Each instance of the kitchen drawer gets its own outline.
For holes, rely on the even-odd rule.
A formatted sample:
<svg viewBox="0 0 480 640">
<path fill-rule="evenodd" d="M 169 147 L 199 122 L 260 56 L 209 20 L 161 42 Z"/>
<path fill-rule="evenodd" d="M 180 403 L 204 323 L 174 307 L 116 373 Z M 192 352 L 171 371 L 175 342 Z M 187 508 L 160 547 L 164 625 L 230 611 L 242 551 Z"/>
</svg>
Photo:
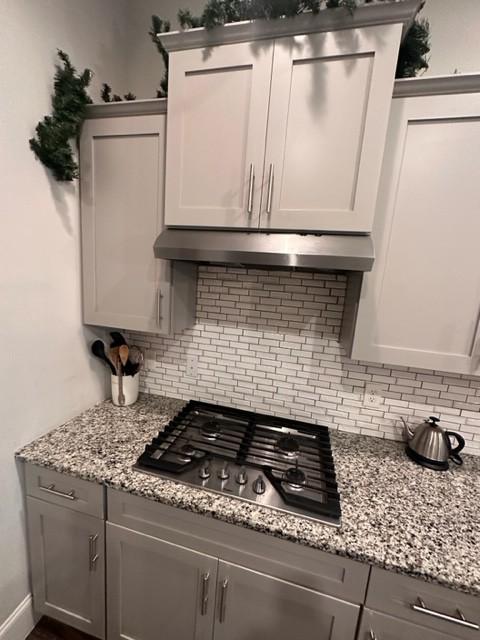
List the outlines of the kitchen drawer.
<svg viewBox="0 0 480 640">
<path fill-rule="evenodd" d="M 386 615 L 365 609 L 363 610 L 360 628 L 357 636 L 357 640 L 454 640 L 457 636 L 453 636 L 449 633 L 444 633 L 432 630 L 420 625 L 415 624 Z"/>
<path fill-rule="evenodd" d="M 367 594 L 366 605 L 369 609 L 384 612 L 457 638 L 480 638 L 480 598 L 468 595 L 433 584 L 391 572 L 373 568 Z M 459 611 L 463 614 L 466 620 L 477 627 L 472 629 L 462 620 Z M 424 604 L 424 610 L 421 609 L 420 599 Z M 418 607 L 414 611 L 413 606 Z"/>
<path fill-rule="evenodd" d="M 83 480 L 45 468 L 30 464 L 26 464 L 26 491 L 27 495 L 41 499 L 41 500 L 100 518 L 104 518 L 104 486 L 96 483 Z"/>
<path fill-rule="evenodd" d="M 120 491 L 107 489 L 108 521 L 122 526 L 220 559 L 226 562 L 238 565 L 326 594 L 354 603 L 363 605 L 369 573 L 368 565 L 303 545 L 285 540 L 240 526 L 224 522 Z"/>
</svg>

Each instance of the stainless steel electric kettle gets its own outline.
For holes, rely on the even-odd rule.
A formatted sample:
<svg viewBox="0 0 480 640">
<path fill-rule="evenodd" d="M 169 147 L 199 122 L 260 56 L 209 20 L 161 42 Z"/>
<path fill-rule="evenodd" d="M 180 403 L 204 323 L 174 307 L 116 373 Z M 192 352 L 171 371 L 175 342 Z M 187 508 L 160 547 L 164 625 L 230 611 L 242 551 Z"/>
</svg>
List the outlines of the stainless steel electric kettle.
<svg viewBox="0 0 480 640">
<path fill-rule="evenodd" d="M 409 457 L 416 462 L 428 468 L 438 470 L 445 470 L 449 468 L 449 460 L 452 460 L 455 464 L 460 465 L 464 462 L 458 454 L 465 447 L 465 440 L 461 435 L 455 432 L 444 430 L 438 423 L 440 422 L 439 418 L 432 416 L 413 430 L 403 419 L 405 437 L 407 442 L 406 452 Z M 457 446 L 452 448 L 451 437 L 457 441 Z"/>
</svg>

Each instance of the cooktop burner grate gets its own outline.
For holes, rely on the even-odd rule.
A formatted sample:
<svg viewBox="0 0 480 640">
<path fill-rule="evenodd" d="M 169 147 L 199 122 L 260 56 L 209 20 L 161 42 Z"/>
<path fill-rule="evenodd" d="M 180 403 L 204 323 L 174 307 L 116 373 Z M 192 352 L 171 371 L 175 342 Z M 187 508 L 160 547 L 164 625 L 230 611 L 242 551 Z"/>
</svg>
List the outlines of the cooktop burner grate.
<svg viewBox="0 0 480 640">
<path fill-rule="evenodd" d="M 279 510 L 339 526 L 341 514 L 328 428 L 284 418 L 279 418 L 191 400 L 147 446 L 135 465 L 137 470 L 153 474 Z"/>
</svg>

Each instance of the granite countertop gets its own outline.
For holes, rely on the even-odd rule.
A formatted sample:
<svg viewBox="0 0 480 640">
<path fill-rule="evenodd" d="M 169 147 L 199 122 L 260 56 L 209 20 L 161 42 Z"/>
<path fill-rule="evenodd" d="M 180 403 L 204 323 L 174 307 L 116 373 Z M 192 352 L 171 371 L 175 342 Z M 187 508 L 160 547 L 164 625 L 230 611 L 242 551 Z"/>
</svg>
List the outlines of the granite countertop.
<svg viewBox="0 0 480 640">
<path fill-rule="evenodd" d="M 332 431 L 331 436 L 342 509 L 342 523 L 339 529 L 296 516 L 291 516 L 231 498 L 134 471 L 132 467 L 145 445 L 184 405 L 185 401 L 143 395 L 133 407 L 114 407 L 109 400 L 92 408 L 23 448 L 17 453 L 18 457 L 32 463 L 138 495 L 343 556 L 433 582 L 471 594 L 480 596 L 480 457 L 466 456 L 464 465 L 445 472 L 432 471 L 416 465 L 405 456 L 402 444 L 375 438 Z"/>
</svg>

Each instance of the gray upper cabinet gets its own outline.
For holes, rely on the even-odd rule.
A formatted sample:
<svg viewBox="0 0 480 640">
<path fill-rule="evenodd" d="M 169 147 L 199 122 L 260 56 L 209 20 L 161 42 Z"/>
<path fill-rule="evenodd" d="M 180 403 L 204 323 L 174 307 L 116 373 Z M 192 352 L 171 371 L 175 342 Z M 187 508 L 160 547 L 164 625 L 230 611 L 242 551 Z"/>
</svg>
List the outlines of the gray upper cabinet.
<svg viewBox="0 0 480 640">
<path fill-rule="evenodd" d="M 214 613 L 217 560 L 207 555 L 108 523 L 107 527 L 108 627 L 108 640 L 211 640 Z"/>
<path fill-rule="evenodd" d="M 214 640 L 245 640 L 261 638 L 265 640 L 290 640 L 298 638 L 304 640 L 354 640 L 360 607 L 297 585 L 238 566 L 220 561 L 218 575 L 216 614 Z"/>
<path fill-rule="evenodd" d="M 390 108 L 395 68 L 402 29 L 401 20 L 388 24 L 299 35 L 203 47 L 194 44 L 201 36 L 196 33 L 161 34 L 167 50 L 172 40 L 176 43 L 170 53 L 166 188 L 166 225 L 173 226 L 370 232 L 372 225 Z M 263 27 L 256 24 L 256 37 Z M 233 32 L 225 30 L 225 39 Z"/>
<path fill-rule="evenodd" d="M 82 631 L 100 638 L 105 638 L 104 521 L 92 516 L 28 496 L 27 502 L 28 532 L 34 605 L 35 611 L 61 621 Z"/>
<path fill-rule="evenodd" d="M 83 315 L 85 323 L 134 330 L 167 334 L 192 324 L 194 320 L 196 276 L 195 266 L 185 264 L 172 266 L 169 261 L 154 259 L 153 244 L 163 225 L 164 200 L 165 144 L 166 115 L 164 101 L 156 101 L 159 113 L 147 115 L 125 115 L 115 118 L 115 105 L 108 105 L 108 117 L 98 117 L 102 107 L 91 107 L 89 113 L 94 116 L 85 121 L 80 144 L 81 165 L 82 264 L 83 268 Z M 136 107 L 134 103 L 129 109 L 133 114 Z M 128 112 L 122 104 L 122 113 Z"/>
<path fill-rule="evenodd" d="M 480 272 L 478 266 L 478 239 L 480 235 L 480 155 L 480 75 L 447 79 L 437 78 L 403 81 L 397 84 L 399 93 L 393 105 L 373 236 L 377 255 L 373 271 L 365 275 L 359 305 L 352 357 L 360 360 L 466 374 L 480 374 Z"/>
</svg>

